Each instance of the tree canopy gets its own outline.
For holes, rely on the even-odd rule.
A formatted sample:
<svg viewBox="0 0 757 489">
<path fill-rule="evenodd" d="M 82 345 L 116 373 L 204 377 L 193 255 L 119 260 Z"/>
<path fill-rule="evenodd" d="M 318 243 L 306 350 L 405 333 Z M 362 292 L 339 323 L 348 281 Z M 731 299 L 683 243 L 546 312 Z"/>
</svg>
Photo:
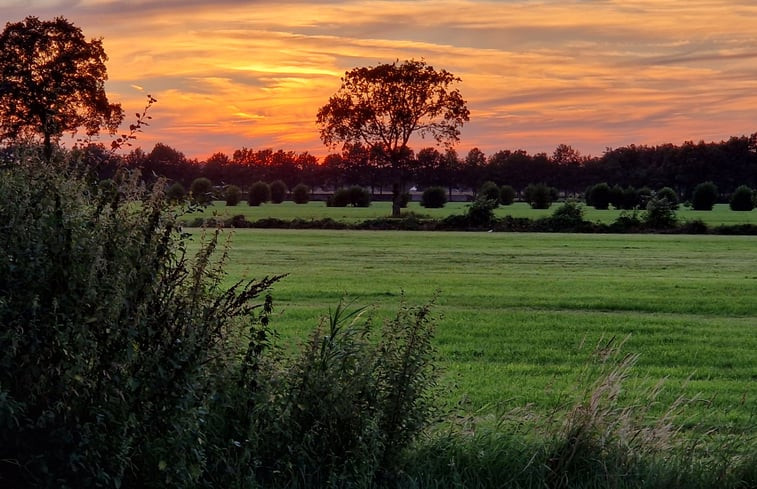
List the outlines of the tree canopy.
<svg viewBox="0 0 757 489">
<path fill-rule="evenodd" d="M 469 111 L 459 91 L 452 86 L 462 80 L 445 70 L 437 70 L 423 61 L 409 60 L 401 63 L 383 64 L 371 67 L 359 67 L 347 72 L 343 78 L 341 87 L 319 111 L 317 117 L 321 139 L 329 146 L 362 144 L 378 151 L 394 170 L 393 194 L 394 198 L 393 215 L 399 216 L 403 166 L 409 162 L 411 153 L 408 143 L 413 135 L 430 136 L 439 144 L 450 146 L 459 140 L 460 128 L 469 118 Z"/>
<path fill-rule="evenodd" d="M 29 16 L 23 22 L 7 23 L 0 37 L 0 139 L 12 140 L 25 136 L 42 136 L 48 160 L 52 150 L 51 141 L 66 132 L 74 132 L 83 127 L 88 136 L 96 135 L 102 127 L 113 134 L 123 119 L 123 112 L 119 104 L 110 104 L 103 88 L 107 75 L 105 64 L 107 57 L 100 39 L 86 40 L 80 29 L 61 16 L 51 21 L 40 21 L 37 17 Z"/>
</svg>

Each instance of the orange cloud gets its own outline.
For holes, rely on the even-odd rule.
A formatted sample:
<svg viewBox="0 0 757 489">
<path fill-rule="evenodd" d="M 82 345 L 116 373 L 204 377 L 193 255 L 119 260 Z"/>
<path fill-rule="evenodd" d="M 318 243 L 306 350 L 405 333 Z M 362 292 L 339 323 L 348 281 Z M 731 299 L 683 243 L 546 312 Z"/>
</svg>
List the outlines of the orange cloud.
<svg viewBox="0 0 757 489">
<path fill-rule="evenodd" d="M 476 146 L 490 153 L 502 148 L 550 152 L 559 143 L 571 144 L 585 153 L 598 153 L 608 146 L 719 139 L 755 131 L 754 110 L 757 106 L 757 54 L 753 29 L 757 16 L 757 6 L 750 1 L 691 0 L 686 2 L 653 0 L 557 1 L 351 1 L 289 2 L 225 0 L 211 4 L 197 0 L 155 2 L 118 0 L 99 1 L 30 0 L 0 7 L 0 17 L 15 20 L 31 14 L 43 17 L 66 16 L 92 37 L 102 36 L 110 58 L 108 92 L 132 113 L 142 108 L 145 92 L 160 99 L 153 111 L 153 123 L 138 140 L 146 148 L 158 140 L 197 157 L 241 147 L 275 147 L 326 154 L 314 122 L 316 112 L 340 86 L 339 76 L 352 67 L 419 57 L 464 79 L 460 87 L 471 108 L 471 121 L 462 131 L 461 149 Z"/>
</svg>

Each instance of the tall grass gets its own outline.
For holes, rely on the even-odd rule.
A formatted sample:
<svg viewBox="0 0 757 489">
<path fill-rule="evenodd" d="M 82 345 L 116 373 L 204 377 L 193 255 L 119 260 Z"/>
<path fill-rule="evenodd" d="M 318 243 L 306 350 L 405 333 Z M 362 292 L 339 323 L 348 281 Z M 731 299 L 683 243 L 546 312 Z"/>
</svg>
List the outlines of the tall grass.
<svg viewBox="0 0 757 489">
<path fill-rule="evenodd" d="M 622 344 L 613 339 L 599 344 L 588 361 L 575 393 L 546 415 L 524 408 L 496 414 L 460 414 L 451 418 L 447 424 L 430 433 L 407 455 L 405 487 L 513 488 L 748 488 L 757 485 L 757 441 L 751 434 L 721 437 L 714 433 L 685 434 L 680 427 L 686 422 L 687 408 L 698 401 L 680 396 L 659 413 L 650 408 L 659 402 L 659 395 L 664 386 L 662 380 L 643 392 L 627 393 L 626 386 L 633 377 L 638 354 L 622 354 Z"/>
</svg>

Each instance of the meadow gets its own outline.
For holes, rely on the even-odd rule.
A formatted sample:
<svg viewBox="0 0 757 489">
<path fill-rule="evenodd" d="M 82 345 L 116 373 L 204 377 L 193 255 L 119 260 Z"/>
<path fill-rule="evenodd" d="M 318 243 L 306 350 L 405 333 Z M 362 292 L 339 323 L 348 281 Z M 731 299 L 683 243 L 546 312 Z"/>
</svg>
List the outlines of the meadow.
<svg viewBox="0 0 757 489">
<path fill-rule="evenodd" d="M 581 375 L 594 347 L 613 338 L 624 342 L 623 351 L 640 354 L 634 377 L 626 383 L 629 399 L 664 379 L 664 389 L 656 409 L 661 411 L 679 396 L 692 401 L 685 413 L 685 426 L 698 430 L 740 431 L 753 425 L 757 409 L 757 244 L 752 236 L 621 235 L 262 230 L 246 229 L 232 231 L 227 282 L 282 273 L 290 274 L 275 286 L 273 325 L 285 346 L 305 338 L 322 316 L 342 300 L 352 301 L 354 307 L 368 306 L 379 320 L 395 311 L 403 296 L 408 303 L 422 303 L 437 295 L 434 310 L 439 316 L 435 343 L 442 373 L 444 407 L 482 415 L 528 406 L 542 413 L 558 407 L 582 380 Z"/>
<path fill-rule="evenodd" d="M 249 221 L 267 218 L 276 218 L 284 220 L 301 219 L 316 219 L 329 218 L 342 222 L 354 223 L 365 220 L 391 216 L 391 202 L 373 202 L 370 207 L 363 208 L 343 207 L 327 207 L 324 202 L 314 201 L 299 205 L 289 201 L 278 204 L 269 203 L 258 206 L 249 206 L 245 201 L 235 206 L 228 206 L 222 201 L 217 201 L 200 211 L 187 215 L 183 220 L 188 223 L 197 218 L 207 218 L 216 216 L 226 219 L 241 214 Z M 746 224 L 757 224 L 757 210 L 746 212 L 732 212 L 727 204 L 716 204 L 712 211 L 695 211 L 682 205 L 676 214 L 680 221 L 700 220 L 710 226 Z M 554 202 L 550 209 L 534 210 L 527 203 L 517 202 L 509 206 L 501 206 L 494 211 L 497 217 L 511 216 L 519 218 L 528 218 L 535 219 L 548 216 L 560 205 Z M 462 202 L 447 203 L 443 209 L 427 209 L 421 206 L 419 202 L 410 202 L 404 212 L 411 212 L 417 215 L 436 219 L 440 219 L 455 214 L 464 214 L 469 204 Z M 597 210 L 592 207 L 584 206 L 584 219 L 593 222 L 610 223 L 616 220 L 623 211 L 613 209 L 607 210 Z"/>
</svg>

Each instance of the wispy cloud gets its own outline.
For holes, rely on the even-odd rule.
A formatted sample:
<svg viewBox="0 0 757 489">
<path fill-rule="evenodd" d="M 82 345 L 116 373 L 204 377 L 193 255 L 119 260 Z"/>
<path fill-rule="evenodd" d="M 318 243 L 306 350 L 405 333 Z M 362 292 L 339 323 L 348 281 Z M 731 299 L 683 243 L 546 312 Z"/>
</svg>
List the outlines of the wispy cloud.
<svg viewBox="0 0 757 489">
<path fill-rule="evenodd" d="M 508 148 L 550 152 L 559 143 L 572 144 L 584 152 L 599 153 L 607 146 L 717 139 L 755 131 L 757 96 L 756 5 L 750 1 L 691 0 L 686 2 L 650 0 L 494 1 L 273 1 L 225 0 L 211 3 L 199 0 L 145 1 L 109 0 L 24 0 L 0 5 L 0 18 L 19 20 L 28 15 L 50 18 L 62 14 L 81 27 L 88 37 L 102 37 L 109 56 L 109 95 L 129 108 L 141 109 L 146 91 L 159 99 L 152 124 L 139 139 L 146 147 L 159 140 L 192 155 L 204 156 L 216 150 L 268 146 L 324 153 L 314 122 L 316 112 L 339 87 L 339 76 L 352 67 L 420 57 L 463 78 L 461 89 L 471 108 L 471 121 L 462 132 L 461 151 L 477 146 L 488 152 Z"/>
</svg>

